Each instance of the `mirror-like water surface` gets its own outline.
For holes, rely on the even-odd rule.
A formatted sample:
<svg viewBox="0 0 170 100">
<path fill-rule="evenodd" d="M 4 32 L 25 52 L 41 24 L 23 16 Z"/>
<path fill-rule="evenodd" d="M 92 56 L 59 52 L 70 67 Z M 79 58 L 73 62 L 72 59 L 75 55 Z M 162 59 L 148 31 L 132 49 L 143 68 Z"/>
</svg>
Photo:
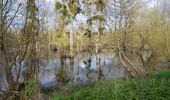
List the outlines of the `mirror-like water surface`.
<svg viewBox="0 0 170 100">
<path fill-rule="evenodd" d="M 125 76 L 125 70 L 121 65 L 119 62 L 118 58 L 114 57 L 114 55 L 97 54 L 91 54 L 81 55 L 82 54 L 78 55 L 73 58 L 64 58 L 56 57 L 56 59 L 45 61 L 44 62 L 40 67 L 39 78 L 40 82 L 43 87 L 53 86 L 59 84 L 70 83 L 83 83 L 92 81 L 103 80 L 109 80 L 113 78 L 121 78 Z"/>
<path fill-rule="evenodd" d="M 56 57 L 53 57 L 53 59 L 43 60 L 40 62 L 40 66 L 39 71 L 38 78 L 40 82 L 41 87 L 47 87 L 66 84 L 85 83 L 100 80 L 109 80 L 113 78 L 121 78 L 125 77 L 126 72 L 124 68 L 121 65 L 117 57 L 116 58 L 114 54 L 80 54 L 76 56 L 73 58 L 62 58 L 56 54 Z M 2 69 L 1 72 L 1 77 L 2 75 L 0 82 L 0 88 L 4 90 L 6 88 L 6 84 L 5 75 L 4 76 Z M 22 70 L 20 80 L 22 83 L 23 79 L 23 73 L 26 68 L 27 65 L 24 63 L 22 65 Z M 16 73 L 13 73 L 14 81 L 16 77 Z M 13 69 L 13 72 L 16 72 L 17 69 Z"/>
</svg>

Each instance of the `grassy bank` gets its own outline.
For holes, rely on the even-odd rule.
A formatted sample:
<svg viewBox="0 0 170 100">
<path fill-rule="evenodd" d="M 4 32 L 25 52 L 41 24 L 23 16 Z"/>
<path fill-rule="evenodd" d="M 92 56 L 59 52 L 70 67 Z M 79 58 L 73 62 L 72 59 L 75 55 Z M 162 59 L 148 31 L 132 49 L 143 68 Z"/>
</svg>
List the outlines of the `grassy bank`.
<svg viewBox="0 0 170 100">
<path fill-rule="evenodd" d="M 170 71 L 160 71 L 158 72 L 157 72 L 147 76 L 143 76 L 142 78 L 134 80 L 135 79 L 127 80 L 118 80 L 114 79 L 110 81 L 103 81 L 87 84 L 76 85 L 71 87 L 63 87 L 57 90 L 57 91 L 50 94 L 49 93 L 50 100 L 170 100 Z"/>
</svg>

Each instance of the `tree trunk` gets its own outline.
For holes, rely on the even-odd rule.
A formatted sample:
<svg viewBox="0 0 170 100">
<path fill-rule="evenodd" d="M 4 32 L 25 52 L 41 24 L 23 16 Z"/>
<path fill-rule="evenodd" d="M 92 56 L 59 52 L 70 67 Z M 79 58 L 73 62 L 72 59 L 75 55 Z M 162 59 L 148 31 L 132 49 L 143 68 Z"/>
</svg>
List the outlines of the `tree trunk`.
<svg viewBox="0 0 170 100">
<path fill-rule="evenodd" d="M 74 52 L 74 42 L 73 42 L 74 40 L 73 24 L 72 24 L 71 31 L 70 31 L 70 55 L 72 57 L 74 56 L 73 52 Z M 72 22 L 73 23 L 73 22 Z"/>
<path fill-rule="evenodd" d="M 11 92 L 15 90 L 14 82 L 12 73 L 8 65 L 8 62 L 4 53 L 3 56 L 2 56 L 4 64 L 3 64 L 6 76 L 7 83 L 8 87 L 8 91 L 11 95 Z"/>
</svg>

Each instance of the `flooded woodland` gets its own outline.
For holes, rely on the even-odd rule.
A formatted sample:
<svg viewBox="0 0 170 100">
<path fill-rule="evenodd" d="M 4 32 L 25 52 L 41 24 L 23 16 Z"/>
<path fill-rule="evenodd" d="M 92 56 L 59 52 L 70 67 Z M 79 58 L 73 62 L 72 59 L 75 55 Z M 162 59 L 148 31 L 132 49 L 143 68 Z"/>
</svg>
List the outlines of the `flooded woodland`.
<svg viewBox="0 0 170 100">
<path fill-rule="evenodd" d="M 170 70 L 170 0 L 1 0 L 0 3 L 0 100 L 90 100 L 141 100 L 166 100 L 170 99 Z"/>
</svg>

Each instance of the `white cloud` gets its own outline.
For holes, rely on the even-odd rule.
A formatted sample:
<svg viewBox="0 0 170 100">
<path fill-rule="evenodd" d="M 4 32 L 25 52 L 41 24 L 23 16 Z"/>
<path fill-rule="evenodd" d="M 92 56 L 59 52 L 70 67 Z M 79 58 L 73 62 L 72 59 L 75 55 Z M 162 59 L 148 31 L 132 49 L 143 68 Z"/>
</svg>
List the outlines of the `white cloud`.
<svg viewBox="0 0 170 100">
<path fill-rule="evenodd" d="M 56 1 L 54 0 L 45 0 L 49 3 L 54 3 Z"/>
</svg>

